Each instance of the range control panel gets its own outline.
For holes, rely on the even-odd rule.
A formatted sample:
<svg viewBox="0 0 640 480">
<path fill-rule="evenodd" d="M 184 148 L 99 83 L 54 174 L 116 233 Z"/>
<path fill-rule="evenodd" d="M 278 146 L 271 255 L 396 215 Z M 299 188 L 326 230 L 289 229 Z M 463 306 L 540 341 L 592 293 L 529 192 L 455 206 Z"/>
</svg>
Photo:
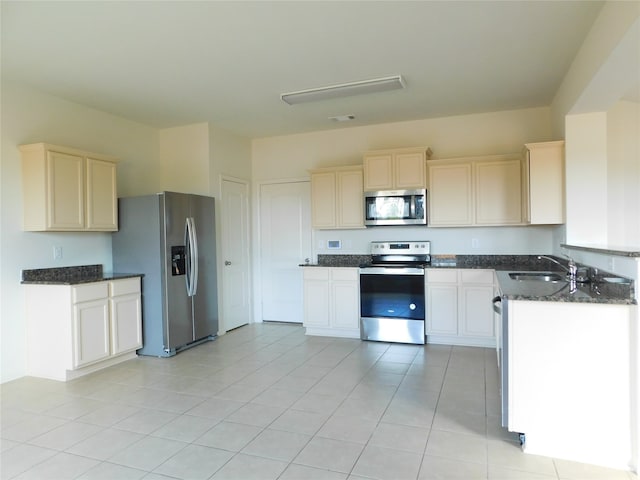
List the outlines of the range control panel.
<svg viewBox="0 0 640 480">
<path fill-rule="evenodd" d="M 371 242 L 370 251 L 371 255 L 430 255 L 430 241 L 417 241 L 399 242 L 377 241 L 375 242 Z"/>
</svg>

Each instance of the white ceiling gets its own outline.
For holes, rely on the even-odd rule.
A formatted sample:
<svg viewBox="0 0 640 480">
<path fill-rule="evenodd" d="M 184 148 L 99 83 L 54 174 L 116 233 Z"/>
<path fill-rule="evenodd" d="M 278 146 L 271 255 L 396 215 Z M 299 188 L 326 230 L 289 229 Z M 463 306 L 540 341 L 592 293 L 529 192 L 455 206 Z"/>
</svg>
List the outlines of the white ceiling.
<svg viewBox="0 0 640 480">
<path fill-rule="evenodd" d="M 404 1 L 185 2 L 163 1 L 119 2 L 2 2 L 2 77 L 19 81 L 79 103 L 160 128 L 206 121 L 246 137 L 259 137 L 351 126 L 549 105 L 604 2 L 596 1 Z M 280 93 L 397 74 L 404 76 L 407 89 L 291 106 L 280 100 Z M 337 124 L 327 117 L 355 114 L 355 121 Z"/>
</svg>

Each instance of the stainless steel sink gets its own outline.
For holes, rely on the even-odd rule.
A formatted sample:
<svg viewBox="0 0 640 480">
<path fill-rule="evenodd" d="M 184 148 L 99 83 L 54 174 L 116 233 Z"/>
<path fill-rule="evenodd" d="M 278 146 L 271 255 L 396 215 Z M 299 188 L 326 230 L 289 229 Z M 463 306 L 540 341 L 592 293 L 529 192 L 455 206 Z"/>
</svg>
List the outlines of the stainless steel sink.
<svg viewBox="0 0 640 480">
<path fill-rule="evenodd" d="M 509 277 L 514 280 L 521 281 L 533 281 L 552 282 L 556 282 L 565 281 L 565 276 L 557 273 L 549 272 L 513 272 L 509 273 Z"/>
</svg>

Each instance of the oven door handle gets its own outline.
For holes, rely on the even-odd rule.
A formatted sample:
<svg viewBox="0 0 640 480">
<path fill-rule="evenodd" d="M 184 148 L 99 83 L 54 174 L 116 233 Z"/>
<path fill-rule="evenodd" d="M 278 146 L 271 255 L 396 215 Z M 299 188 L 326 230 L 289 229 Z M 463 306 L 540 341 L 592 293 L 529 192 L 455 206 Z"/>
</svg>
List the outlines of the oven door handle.
<svg viewBox="0 0 640 480">
<path fill-rule="evenodd" d="M 360 275 L 420 275 L 424 276 L 424 268 L 406 267 L 365 267 L 359 269 Z"/>
</svg>

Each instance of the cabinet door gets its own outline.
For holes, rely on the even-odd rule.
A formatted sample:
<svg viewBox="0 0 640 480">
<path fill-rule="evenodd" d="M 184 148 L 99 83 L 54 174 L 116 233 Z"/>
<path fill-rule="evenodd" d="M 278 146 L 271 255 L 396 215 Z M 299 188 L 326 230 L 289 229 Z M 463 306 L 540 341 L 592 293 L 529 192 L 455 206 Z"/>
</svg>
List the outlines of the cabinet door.
<svg viewBox="0 0 640 480">
<path fill-rule="evenodd" d="M 494 316 L 492 301 L 494 290 L 492 285 L 485 286 L 481 285 L 475 286 L 464 286 L 460 287 L 460 334 L 465 336 L 486 337 L 494 337 Z"/>
<path fill-rule="evenodd" d="M 417 189 L 426 187 L 425 156 L 422 152 L 416 152 L 412 153 L 399 153 L 395 155 L 394 160 L 395 188 L 402 189 Z"/>
<path fill-rule="evenodd" d="M 137 294 L 121 295 L 110 299 L 111 329 L 111 354 L 116 355 L 141 348 L 142 344 L 142 333 L 141 326 L 142 322 L 141 311 L 141 298 L 139 293 Z"/>
<path fill-rule="evenodd" d="M 84 230 L 84 157 L 53 151 L 47 151 L 47 228 L 59 230 Z"/>
<path fill-rule="evenodd" d="M 330 321 L 331 327 L 349 329 L 359 329 L 360 310 L 359 283 L 359 272 L 357 268 L 332 268 L 330 272 L 331 280 L 330 298 L 331 304 L 331 314 Z"/>
<path fill-rule="evenodd" d="M 365 155 L 364 160 L 364 190 L 369 191 L 388 190 L 394 188 L 393 175 L 393 157 L 391 153 L 388 154 Z"/>
<path fill-rule="evenodd" d="M 447 165 L 428 165 L 429 177 L 429 224 L 433 226 L 460 225 L 471 225 L 473 221 L 472 200 L 472 168 L 471 163 L 463 163 Z"/>
<path fill-rule="evenodd" d="M 363 179 L 362 170 L 355 170 L 353 171 L 342 171 L 337 173 L 337 226 L 345 228 L 359 228 L 364 226 L 364 209 L 363 186 Z"/>
<path fill-rule="evenodd" d="M 110 354 L 109 307 L 108 298 L 74 304 L 73 327 L 73 367 L 75 368 L 107 358 Z"/>
<path fill-rule="evenodd" d="M 321 173 L 313 173 L 311 176 L 311 198 L 312 224 L 313 228 L 334 228 L 336 225 L 336 181 L 334 172 L 325 172 Z"/>
<path fill-rule="evenodd" d="M 527 144 L 525 171 L 525 175 L 528 182 L 525 186 L 529 197 L 524 199 L 528 203 L 526 212 L 528 221 L 532 224 L 559 224 L 564 223 L 565 196 L 564 189 L 564 141 L 546 142 L 534 144 Z"/>
<path fill-rule="evenodd" d="M 522 222 L 521 160 L 519 159 L 485 162 L 478 162 L 475 167 L 476 189 L 476 223 L 491 225 L 516 224 Z"/>
<path fill-rule="evenodd" d="M 329 299 L 330 292 L 329 285 L 329 269 L 320 267 L 309 267 L 304 270 L 303 276 L 304 278 L 303 286 L 304 304 L 304 319 L 303 323 L 305 326 L 324 327 L 329 327 L 330 308 Z"/>
<path fill-rule="evenodd" d="M 434 334 L 458 335 L 458 289 L 456 285 L 427 285 L 427 306 L 426 335 Z"/>
<path fill-rule="evenodd" d="M 87 172 L 86 195 L 87 220 L 86 225 L 87 229 L 103 231 L 116 231 L 118 222 L 117 215 L 117 194 L 116 163 L 88 158 L 87 159 Z"/>
<path fill-rule="evenodd" d="M 332 300 L 332 311 L 331 326 L 337 328 L 342 328 L 355 329 L 359 328 L 359 284 L 356 282 L 338 281 L 334 281 L 331 288 Z"/>
</svg>

